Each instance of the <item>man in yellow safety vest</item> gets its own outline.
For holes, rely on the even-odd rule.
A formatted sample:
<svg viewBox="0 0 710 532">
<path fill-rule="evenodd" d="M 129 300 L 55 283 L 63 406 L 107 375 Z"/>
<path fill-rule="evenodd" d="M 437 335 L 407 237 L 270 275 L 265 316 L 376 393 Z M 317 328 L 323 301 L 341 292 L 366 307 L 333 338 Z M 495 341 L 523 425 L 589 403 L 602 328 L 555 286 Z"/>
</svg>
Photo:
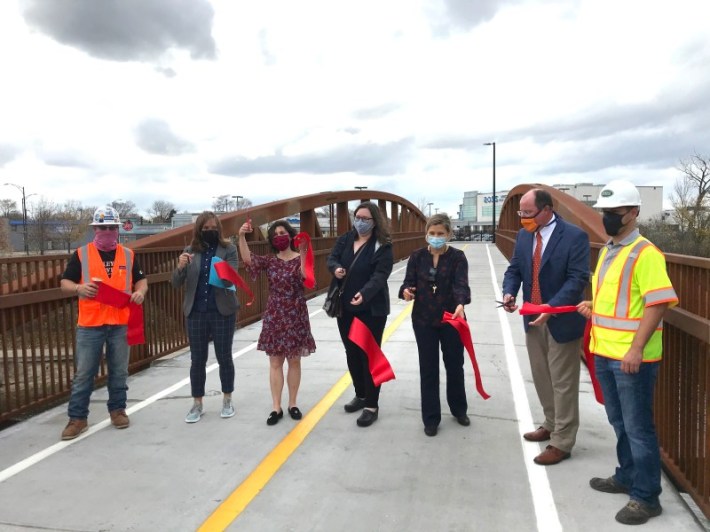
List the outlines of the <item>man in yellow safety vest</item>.
<svg viewBox="0 0 710 532">
<path fill-rule="evenodd" d="M 631 499 L 616 515 L 616 520 L 624 524 L 641 524 L 660 514 L 661 472 L 660 452 L 653 417 L 653 393 L 662 353 L 662 319 L 666 309 L 677 304 L 678 298 L 667 274 L 664 254 L 638 232 L 635 224 L 640 212 L 641 199 L 637 188 L 629 181 L 615 180 L 604 186 L 594 207 L 602 209 L 604 228 L 610 239 L 600 252 L 592 282 L 593 301 L 584 301 L 578 305 L 579 312 L 592 321 L 589 350 L 594 353 L 596 374 L 602 389 L 608 418 L 616 433 L 618 465 L 614 475 L 607 478 L 591 478 L 590 485 L 593 489 L 608 493 L 628 493 Z"/>
</svg>

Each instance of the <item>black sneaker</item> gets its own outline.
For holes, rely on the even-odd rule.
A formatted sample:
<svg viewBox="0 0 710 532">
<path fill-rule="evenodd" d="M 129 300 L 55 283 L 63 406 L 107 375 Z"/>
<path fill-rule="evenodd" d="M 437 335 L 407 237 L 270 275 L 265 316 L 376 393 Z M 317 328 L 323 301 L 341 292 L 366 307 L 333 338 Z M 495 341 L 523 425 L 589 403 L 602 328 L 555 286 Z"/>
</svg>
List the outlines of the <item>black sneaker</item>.
<svg viewBox="0 0 710 532">
<path fill-rule="evenodd" d="M 592 488 L 598 491 L 608 493 L 622 493 L 629 494 L 629 489 L 616 481 L 613 476 L 604 479 L 604 478 L 595 477 L 590 480 L 589 483 Z"/>
<path fill-rule="evenodd" d="M 367 427 L 373 424 L 378 418 L 378 410 L 373 411 L 371 410 L 364 409 L 360 416 L 357 420 L 357 425 L 361 427 Z"/>
<path fill-rule="evenodd" d="M 438 431 L 438 427 L 433 425 L 431 426 L 425 426 L 424 428 L 424 432 L 427 436 L 431 437 L 436 436 Z"/>
<path fill-rule="evenodd" d="M 365 399 L 355 397 L 348 403 L 344 405 L 344 410 L 349 413 L 353 413 L 363 409 L 365 406 Z"/>
<path fill-rule="evenodd" d="M 637 525 L 646 523 L 650 518 L 658 516 L 662 513 L 662 508 L 660 505 L 653 507 L 636 500 L 631 500 L 616 514 L 615 519 L 619 522 L 628 525 Z"/>
</svg>

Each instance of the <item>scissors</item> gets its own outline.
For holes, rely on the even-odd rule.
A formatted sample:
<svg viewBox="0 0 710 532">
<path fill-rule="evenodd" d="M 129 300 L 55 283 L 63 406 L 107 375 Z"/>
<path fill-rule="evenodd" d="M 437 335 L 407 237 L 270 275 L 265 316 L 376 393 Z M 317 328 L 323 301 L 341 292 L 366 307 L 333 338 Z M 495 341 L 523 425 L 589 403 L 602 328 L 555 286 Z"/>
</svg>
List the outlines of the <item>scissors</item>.
<svg viewBox="0 0 710 532">
<path fill-rule="evenodd" d="M 511 307 L 515 305 L 515 300 L 510 300 L 509 302 L 505 303 L 501 301 L 495 300 L 496 304 L 497 302 L 498 304 L 496 308 L 507 307 Z"/>
</svg>

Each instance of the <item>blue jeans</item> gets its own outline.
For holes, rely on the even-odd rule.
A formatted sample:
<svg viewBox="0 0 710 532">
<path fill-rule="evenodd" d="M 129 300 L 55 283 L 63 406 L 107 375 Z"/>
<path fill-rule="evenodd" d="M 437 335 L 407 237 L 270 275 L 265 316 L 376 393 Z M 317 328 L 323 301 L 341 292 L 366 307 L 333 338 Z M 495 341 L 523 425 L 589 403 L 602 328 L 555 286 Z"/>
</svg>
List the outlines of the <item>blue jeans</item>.
<svg viewBox="0 0 710 532">
<path fill-rule="evenodd" d="M 658 441 L 653 416 L 653 394 L 658 371 L 659 363 L 642 363 L 639 372 L 635 374 L 622 373 L 620 361 L 596 355 L 595 360 L 596 374 L 603 392 L 606 412 L 617 438 L 617 455 L 619 463 L 613 478 L 620 484 L 630 489 L 630 498 L 654 507 L 659 506 L 659 496 L 661 492 L 661 462 Z"/>
<path fill-rule="evenodd" d="M 89 404 L 95 378 L 98 373 L 104 345 L 106 346 L 106 358 L 108 373 L 108 399 L 107 406 L 109 411 L 126 408 L 129 349 L 127 342 L 127 325 L 105 325 L 96 327 L 78 327 L 76 334 L 77 339 L 75 356 L 76 371 L 73 380 L 71 396 L 68 406 L 68 414 L 71 419 L 87 419 L 89 412 Z"/>
</svg>

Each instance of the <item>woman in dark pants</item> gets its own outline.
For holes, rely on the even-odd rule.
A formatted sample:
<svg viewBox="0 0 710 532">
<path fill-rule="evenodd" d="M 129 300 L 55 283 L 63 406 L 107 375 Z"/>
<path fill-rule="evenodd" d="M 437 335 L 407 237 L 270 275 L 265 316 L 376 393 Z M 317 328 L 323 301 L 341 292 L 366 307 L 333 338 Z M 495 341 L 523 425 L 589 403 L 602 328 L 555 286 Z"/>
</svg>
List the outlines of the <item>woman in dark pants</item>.
<svg viewBox="0 0 710 532">
<path fill-rule="evenodd" d="M 363 202 L 355 210 L 354 229 L 340 236 L 327 260 L 328 269 L 334 276 L 333 282 L 343 285 L 342 302 L 343 314 L 337 321 L 340 335 L 345 347 L 348 366 L 355 390 L 355 397 L 343 407 L 349 413 L 363 410 L 356 423 L 362 427 L 368 427 L 378 419 L 380 386 L 375 387 L 369 368 L 368 358 L 364 352 L 347 337 L 354 317 L 362 320 L 380 346 L 390 306 L 387 280 L 393 268 L 393 251 L 385 220 L 378 206 L 370 202 Z"/>
<path fill-rule="evenodd" d="M 186 423 L 194 423 L 200 420 L 203 412 L 203 398 L 205 393 L 206 369 L 209 341 L 213 340 L 219 370 L 223 400 L 221 418 L 231 418 L 235 412 L 231 398 L 234 387 L 234 366 L 232 356 L 232 344 L 239 304 L 235 292 L 208 283 L 212 258 L 216 256 L 226 261 L 236 270 L 238 262 L 236 246 L 223 238 L 221 223 L 214 213 L 207 211 L 199 215 L 195 223 L 192 242 L 179 257 L 178 266 L 172 276 L 172 284 L 176 289 L 185 284 L 185 294 L 183 305 L 191 351 L 190 381 L 193 404 L 185 419 Z"/>
<path fill-rule="evenodd" d="M 460 425 L 470 426 L 464 383 L 464 347 L 456 330 L 450 325 L 441 323 L 444 311 L 452 313 L 454 318 L 465 317 L 464 306 L 470 302 L 470 290 L 468 282 L 468 264 L 464 252 L 446 245 L 452 234 L 450 217 L 442 213 L 430 217 L 426 225 L 425 234 L 428 246 L 414 251 L 409 258 L 404 281 L 399 291 L 399 297 L 407 301 L 414 300 L 412 321 L 419 354 L 422 416 L 426 436 L 436 436 L 441 418 L 441 409 L 439 391 L 439 349 L 440 345 L 447 376 L 446 380 L 447 400 L 450 411 Z"/>
</svg>

